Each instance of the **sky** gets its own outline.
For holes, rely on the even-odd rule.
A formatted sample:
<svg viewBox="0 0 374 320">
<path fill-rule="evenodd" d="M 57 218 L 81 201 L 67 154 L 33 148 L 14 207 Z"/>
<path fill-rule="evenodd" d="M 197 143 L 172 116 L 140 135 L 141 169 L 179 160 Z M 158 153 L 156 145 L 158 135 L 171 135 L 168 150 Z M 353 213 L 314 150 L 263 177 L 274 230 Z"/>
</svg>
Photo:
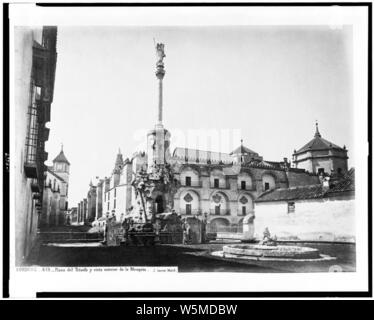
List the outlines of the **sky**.
<svg viewBox="0 0 374 320">
<path fill-rule="evenodd" d="M 299 149 L 314 137 L 316 119 L 322 137 L 340 146 L 346 145 L 349 151 L 353 151 L 352 31 L 350 27 L 332 28 L 325 26 L 300 26 L 148 27 L 63 27 L 58 27 L 56 72 L 54 98 L 51 109 L 50 135 L 45 147 L 49 155 L 48 165 L 58 153 L 63 143 L 64 152 L 70 163 L 69 206 L 73 207 L 87 195 L 89 182 L 97 177 L 110 176 L 119 148 L 126 159 L 137 151 L 146 150 L 146 132 L 153 128 L 157 120 L 158 88 L 155 72 L 156 56 L 153 41 L 165 43 L 165 77 L 163 83 L 163 124 L 171 133 L 171 152 L 176 147 L 186 147 L 225 152 L 230 152 L 238 146 L 243 138 L 243 144 L 270 161 L 282 161 L 284 157 L 291 158 L 294 149 Z M 354 166 L 353 152 L 348 152 L 350 166 Z"/>
</svg>

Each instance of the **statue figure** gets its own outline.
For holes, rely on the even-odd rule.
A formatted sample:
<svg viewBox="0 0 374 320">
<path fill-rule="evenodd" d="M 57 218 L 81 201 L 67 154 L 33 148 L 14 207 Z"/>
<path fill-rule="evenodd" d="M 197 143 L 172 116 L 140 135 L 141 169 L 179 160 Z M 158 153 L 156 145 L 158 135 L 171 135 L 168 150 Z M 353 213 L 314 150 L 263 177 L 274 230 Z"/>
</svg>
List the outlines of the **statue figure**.
<svg viewBox="0 0 374 320">
<path fill-rule="evenodd" d="M 270 239 L 271 235 L 269 230 L 268 227 L 266 227 L 263 233 L 263 240 L 265 240 L 265 241 Z"/>
<path fill-rule="evenodd" d="M 157 64 L 161 63 L 162 65 L 163 61 L 163 58 L 167 56 L 165 55 L 164 50 L 164 44 L 162 43 L 157 43 L 156 46 L 156 52 L 158 59 Z"/>
<path fill-rule="evenodd" d="M 260 243 L 260 244 L 268 246 L 277 246 L 277 237 L 275 234 L 272 238 L 269 229 L 266 227 L 263 234 L 263 239 Z"/>
</svg>

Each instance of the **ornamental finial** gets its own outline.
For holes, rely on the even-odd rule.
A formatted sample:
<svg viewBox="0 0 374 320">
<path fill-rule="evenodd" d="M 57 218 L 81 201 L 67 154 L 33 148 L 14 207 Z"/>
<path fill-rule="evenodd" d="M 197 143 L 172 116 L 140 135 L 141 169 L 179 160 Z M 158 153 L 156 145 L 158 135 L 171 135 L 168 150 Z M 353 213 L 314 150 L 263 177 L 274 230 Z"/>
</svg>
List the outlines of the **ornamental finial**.
<svg viewBox="0 0 374 320">
<path fill-rule="evenodd" d="M 321 135 L 319 131 L 318 125 L 318 121 L 317 119 L 315 125 L 316 127 L 316 131 L 314 136 L 317 137 L 321 137 Z"/>
<path fill-rule="evenodd" d="M 162 63 L 163 63 L 163 58 L 166 57 L 164 50 L 164 44 L 162 43 L 157 43 L 156 46 L 156 54 L 158 59 L 157 64 Z"/>
</svg>

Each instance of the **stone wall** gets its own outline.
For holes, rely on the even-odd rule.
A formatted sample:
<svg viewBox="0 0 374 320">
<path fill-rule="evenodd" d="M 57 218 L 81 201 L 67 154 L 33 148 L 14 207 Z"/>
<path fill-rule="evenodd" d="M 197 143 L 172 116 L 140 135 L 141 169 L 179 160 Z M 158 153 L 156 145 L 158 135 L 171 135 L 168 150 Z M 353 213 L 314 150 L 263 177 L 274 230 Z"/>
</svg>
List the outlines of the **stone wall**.
<svg viewBox="0 0 374 320">
<path fill-rule="evenodd" d="M 15 138 L 14 152 L 11 156 L 11 168 L 14 172 L 15 182 L 15 192 L 14 203 L 9 206 L 14 209 L 14 214 L 11 222 L 15 224 L 15 245 L 11 249 L 11 253 L 15 247 L 15 261 L 10 261 L 11 264 L 21 265 L 27 257 L 35 241 L 36 235 L 38 216 L 35 207 L 35 200 L 32 199 L 31 184 L 31 180 L 26 178 L 24 171 L 25 148 L 28 124 L 28 110 L 30 99 L 30 87 L 32 64 L 32 48 L 34 37 L 33 31 L 29 28 L 17 27 L 14 30 L 14 45 L 15 49 L 14 56 L 15 97 L 14 104 L 14 108 L 11 108 L 11 123 L 10 127 L 15 129 L 13 133 Z"/>
<path fill-rule="evenodd" d="M 255 204 L 255 218 L 254 222 L 255 230 L 255 237 L 261 238 L 265 228 L 268 227 L 271 233 L 277 235 L 278 239 L 310 240 L 319 241 L 355 241 L 355 202 L 353 198 L 349 197 L 336 197 L 336 198 L 295 201 L 295 212 L 289 214 L 287 211 L 288 203 L 283 201 L 260 203 Z"/>
<path fill-rule="evenodd" d="M 292 187 L 303 186 L 307 185 L 318 184 L 320 183 L 319 178 L 318 176 L 313 174 L 296 172 L 291 170 L 287 174 L 288 181 L 290 189 Z"/>
</svg>

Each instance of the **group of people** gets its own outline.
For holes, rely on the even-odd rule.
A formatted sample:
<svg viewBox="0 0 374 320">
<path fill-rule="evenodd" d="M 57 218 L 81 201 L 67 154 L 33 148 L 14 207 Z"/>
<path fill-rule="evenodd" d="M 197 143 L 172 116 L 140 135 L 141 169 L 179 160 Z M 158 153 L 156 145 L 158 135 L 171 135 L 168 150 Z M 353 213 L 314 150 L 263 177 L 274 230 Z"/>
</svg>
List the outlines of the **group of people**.
<svg viewBox="0 0 374 320">
<path fill-rule="evenodd" d="M 183 234 L 182 243 L 187 245 L 193 243 L 194 233 L 193 228 L 191 224 L 190 218 L 181 218 L 180 214 L 177 220 L 182 221 L 182 230 Z M 121 214 L 120 221 L 118 221 L 121 225 L 124 239 L 127 237 L 129 230 L 131 230 L 134 224 L 134 220 L 128 216 L 134 208 L 130 208 L 126 214 Z M 105 218 L 104 239 L 103 243 L 107 243 L 108 232 L 109 226 L 117 222 L 117 217 L 116 216 L 113 210 L 111 214 L 107 213 Z M 206 218 L 201 220 L 196 216 L 192 218 L 195 218 L 201 221 L 201 231 L 202 242 L 204 243 L 206 239 Z M 161 229 L 161 225 L 158 225 L 160 221 L 157 220 L 154 225 L 154 230 L 157 237 L 161 231 L 166 232 L 168 228 L 168 224 L 165 224 L 164 228 Z M 171 213 L 177 215 L 174 209 Z"/>
</svg>

